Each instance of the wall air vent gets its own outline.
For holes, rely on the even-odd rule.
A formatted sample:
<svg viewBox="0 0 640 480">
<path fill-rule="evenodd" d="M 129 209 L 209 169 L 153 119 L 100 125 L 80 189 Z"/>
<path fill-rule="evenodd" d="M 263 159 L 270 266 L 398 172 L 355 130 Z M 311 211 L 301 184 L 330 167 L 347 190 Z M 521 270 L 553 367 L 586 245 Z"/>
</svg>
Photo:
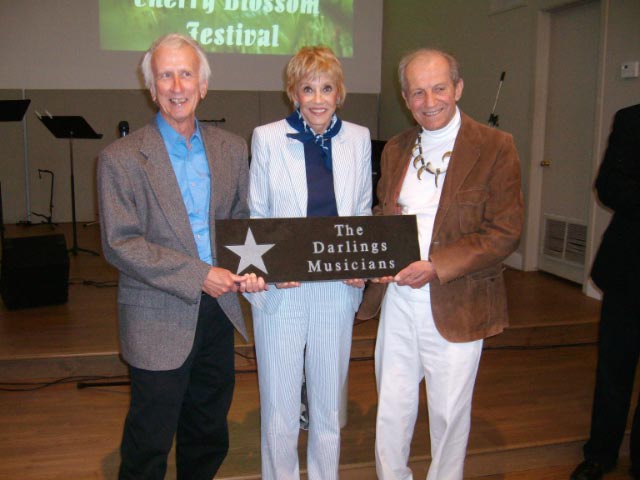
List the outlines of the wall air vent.
<svg viewBox="0 0 640 480">
<path fill-rule="evenodd" d="M 554 259 L 573 264 L 584 266 L 585 260 L 587 229 L 586 225 L 573 222 L 569 220 L 556 217 L 549 217 L 545 216 L 545 226 L 543 250 L 543 254 Z"/>
</svg>

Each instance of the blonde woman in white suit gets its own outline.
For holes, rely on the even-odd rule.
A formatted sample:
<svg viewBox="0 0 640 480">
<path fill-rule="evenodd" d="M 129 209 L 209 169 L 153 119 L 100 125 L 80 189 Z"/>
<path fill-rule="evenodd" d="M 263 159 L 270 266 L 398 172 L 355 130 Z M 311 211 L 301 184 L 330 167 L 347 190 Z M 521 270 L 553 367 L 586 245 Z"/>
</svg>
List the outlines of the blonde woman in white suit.
<svg viewBox="0 0 640 480">
<path fill-rule="evenodd" d="M 361 301 L 363 280 L 319 282 L 287 282 L 251 297 L 258 367 L 261 407 L 262 480 L 287 480 L 299 478 L 298 443 L 301 387 L 305 371 L 309 408 L 309 431 L 307 455 L 307 470 L 309 480 L 330 480 L 338 478 L 340 443 L 340 394 L 347 377 L 354 315 Z M 253 133 L 249 196 L 251 218 L 370 215 L 372 195 L 371 180 L 371 143 L 368 129 L 339 119 L 335 110 L 343 104 L 346 94 L 341 66 L 331 49 L 324 47 L 303 47 L 289 62 L 286 73 L 286 92 L 296 109 L 288 118 L 255 129 Z"/>
</svg>

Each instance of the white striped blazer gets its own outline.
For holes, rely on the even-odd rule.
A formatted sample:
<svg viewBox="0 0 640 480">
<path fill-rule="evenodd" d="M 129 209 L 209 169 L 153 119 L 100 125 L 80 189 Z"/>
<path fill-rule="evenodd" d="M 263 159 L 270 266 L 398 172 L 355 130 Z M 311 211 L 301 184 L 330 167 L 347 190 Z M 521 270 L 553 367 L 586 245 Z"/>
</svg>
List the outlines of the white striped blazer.
<svg viewBox="0 0 640 480">
<path fill-rule="evenodd" d="M 250 170 L 249 205 L 251 218 L 305 217 L 307 212 L 307 202 L 308 196 L 303 143 L 285 135 L 296 131 L 283 119 L 279 121 L 258 127 L 254 130 L 252 140 L 252 157 Z M 341 130 L 332 140 L 332 156 L 334 185 L 338 214 L 342 216 L 371 215 L 372 190 L 371 177 L 371 145 L 369 129 L 349 122 L 343 121 Z M 269 291 L 245 295 L 252 305 L 267 312 L 274 312 L 279 305 L 283 291 L 272 287 Z M 349 288 L 355 312 L 361 299 L 361 289 Z"/>
</svg>

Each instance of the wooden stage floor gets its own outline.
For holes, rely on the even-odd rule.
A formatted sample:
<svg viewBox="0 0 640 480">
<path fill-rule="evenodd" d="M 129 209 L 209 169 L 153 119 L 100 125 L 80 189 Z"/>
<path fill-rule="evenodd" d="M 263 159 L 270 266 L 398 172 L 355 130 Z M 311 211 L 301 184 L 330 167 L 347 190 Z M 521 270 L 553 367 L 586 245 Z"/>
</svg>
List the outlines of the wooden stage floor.
<svg viewBox="0 0 640 480">
<path fill-rule="evenodd" d="M 127 373 L 118 356 L 116 308 L 116 272 L 100 257 L 81 253 L 71 257 L 69 300 L 66 304 L 10 311 L 0 307 L 0 479 L 115 479 L 119 457 L 117 450 L 129 394 L 127 385 L 76 389 L 76 379 L 36 389 L 40 382 L 53 381 L 76 375 L 109 377 Z M 512 326 L 502 334 L 486 341 L 476 388 L 465 478 L 493 479 L 565 479 L 581 457 L 581 447 L 588 433 L 596 355 L 595 344 L 600 303 L 581 294 L 579 286 L 543 273 L 506 271 Z M 342 434 L 341 479 L 375 479 L 373 447 L 376 398 L 372 356 L 377 321 L 373 320 L 355 324 L 349 383 L 347 423 Z M 259 479 L 259 403 L 252 344 L 237 340 L 237 386 L 230 414 L 231 451 L 217 478 L 234 479 Z M 424 477 L 428 460 L 428 423 L 424 390 L 410 458 L 417 478 Z M 7 226 L 6 237 L 64 233 L 71 247 L 70 225 L 63 224 L 52 231 L 48 226 Z M 99 251 L 99 226 L 78 227 L 79 246 Z M 618 470 L 606 479 L 627 478 L 625 458 Z M 299 450 L 304 451 L 307 434 L 301 433 Z M 174 478 L 174 463 L 170 462 L 168 478 Z M 250 313 L 245 303 L 245 313 L 250 324 Z"/>
</svg>

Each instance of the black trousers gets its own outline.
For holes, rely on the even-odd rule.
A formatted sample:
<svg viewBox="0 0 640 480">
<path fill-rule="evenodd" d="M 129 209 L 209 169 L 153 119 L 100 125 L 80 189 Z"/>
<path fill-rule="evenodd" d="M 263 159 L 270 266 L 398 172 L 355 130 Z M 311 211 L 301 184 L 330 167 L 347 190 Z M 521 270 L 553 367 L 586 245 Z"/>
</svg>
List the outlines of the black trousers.
<svg viewBox="0 0 640 480">
<path fill-rule="evenodd" d="M 128 414 L 126 418 L 121 446 L 121 461 L 119 480 L 161 480 L 165 477 L 168 455 L 175 435 L 176 441 L 177 480 L 211 480 L 214 476 L 225 458 L 229 447 L 227 416 L 231 404 L 235 380 L 234 371 L 234 334 L 232 325 L 214 298 L 203 294 L 193 348 L 184 364 L 176 370 L 162 371 L 151 371 L 130 367 L 131 385 L 131 400 Z"/>
<path fill-rule="evenodd" d="M 606 471 L 613 468 L 616 464 L 628 417 L 635 376 L 640 350 L 640 303 L 636 296 L 629 294 L 625 295 L 619 292 L 606 292 L 603 297 L 599 330 L 598 357 L 590 437 L 584 448 L 585 459 L 600 463 Z M 630 446 L 631 467 L 635 474 L 640 472 L 640 405 L 636 405 L 633 421 Z"/>
</svg>

